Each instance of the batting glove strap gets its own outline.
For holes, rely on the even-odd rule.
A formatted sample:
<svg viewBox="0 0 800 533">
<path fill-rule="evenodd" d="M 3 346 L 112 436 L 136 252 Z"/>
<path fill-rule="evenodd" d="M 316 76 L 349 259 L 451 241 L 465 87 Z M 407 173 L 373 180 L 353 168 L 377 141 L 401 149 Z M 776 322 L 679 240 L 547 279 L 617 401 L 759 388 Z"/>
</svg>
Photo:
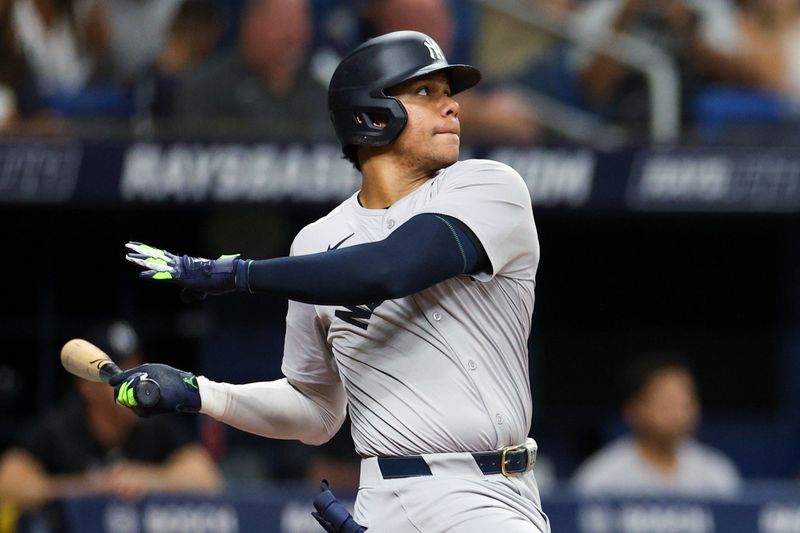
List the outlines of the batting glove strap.
<svg viewBox="0 0 800 533">
<path fill-rule="evenodd" d="M 125 258 L 145 269 L 138 276 L 151 281 L 175 283 L 185 288 L 184 300 L 189 301 L 203 299 L 206 294 L 218 295 L 237 290 L 249 290 L 249 261 L 241 259 L 238 254 L 220 256 L 217 260 L 183 255 L 178 256 L 167 251 L 137 242 L 130 242 L 125 245 L 130 251 Z"/>
<path fill-rule="evenodd" d="M 201 407 L 201 398 L 197 379 L 194 374 L 176 369 L 167 365 L 159 364 L 145 364 L 115 375 L 108 382 L 114 386 L 115 399 L 120 404 L 130 408 L 140 416 L 147 417 L 160 414 L 180 412 L 198 412 Z M 155 382 L 160 390 L 160 399 L 154 406 L 144 407 L 132 393 L 141 380 L 149 380 Z"/>
</svg>

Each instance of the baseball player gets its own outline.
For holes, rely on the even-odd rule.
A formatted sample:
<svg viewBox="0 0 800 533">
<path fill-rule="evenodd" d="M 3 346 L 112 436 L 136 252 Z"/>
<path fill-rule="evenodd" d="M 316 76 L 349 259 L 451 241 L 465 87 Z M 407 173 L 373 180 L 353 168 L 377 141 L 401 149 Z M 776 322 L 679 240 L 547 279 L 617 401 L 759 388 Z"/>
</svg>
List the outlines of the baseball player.
<svg viewBox="0 0 800 533">
<path fill-rule="evenodd" d="M 289 298 L 282 380 L 238 385 L 217 382 L 163 365 L 142 365 L 115 378 L 117 400 L 143 415 L 180 411 L 202 412 L 235 427 L 264 436 L 321 444 L 337 432 L 349 408 L 356 450 L 363 459 L 354 519 L 369 530 L 383 532 L 549 532 L 533 473 L 537 444 L 528 437 L 532 413 L 527 354 L 539 249 L 529 193 L 521 177 L 507 165 L 487 160 L 459 160 L 459 105 L 452 96 L 478 83 L 481 73 L 469 65 L 449 65 L 437 43 L 425 34 L 405 30 L 370 39 L 342 59 L 329 85 L 329 111 L 344 154 L 363 174 L 361 190 L 296 235 L 289 257 L 252 261 L 233 255 L 213 260 L 177 255 L 138 243 L 129 243 L 128 259 L 143 267 L 142 278 L 181 285 L 188 299 L 232 291 L 267 292 Z M 145 376 L 160 383 L 162 399 L 155 407 L 142 408 L 131 391 Z"/>
</svg>

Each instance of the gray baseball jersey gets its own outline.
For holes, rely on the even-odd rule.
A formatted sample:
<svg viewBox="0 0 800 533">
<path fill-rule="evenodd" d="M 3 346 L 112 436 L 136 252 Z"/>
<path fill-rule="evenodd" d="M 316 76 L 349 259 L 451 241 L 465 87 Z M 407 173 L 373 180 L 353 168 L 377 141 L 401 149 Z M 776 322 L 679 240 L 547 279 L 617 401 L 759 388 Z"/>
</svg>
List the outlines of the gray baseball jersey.
<svg viewBox="0 0 800 533">
<path fill-rule="evenodd" d="M 354 194 L 326 216 L 302 229 L 293 242 L 291 254 L 300 255 L 382 240 L 411 217 L 423 213 L 445 214 L 459 219 L 473 231 L 487 252 L 492 271 L 458 276 L 404 298 L 349 307 L 311 305 L 290 301 L 282 372 L 290 379 L 302 382 L 331 383 L 341 379 L 346 390 L 356 451 L 363 456 L 390 456 L 429 453 L 493 450 L 524 441 L 529 432 L 532 412 L 528 367 L 527 342 L 530 331 L 539 248 L 529 192 L 518 173 L 504 164 L 486 160 L 466 160 L 439 171 L 435 177 L 387 209 L 365 209 Z"/>
<path fill-rule="evenodd" d="M 606 495 L 679 494 L 693 496 L 732 496 L 740 489 L 741 480 L 734 463 L 720 452 L 691 439 L 682 442 L 677 451 L 677 464 L 674 472 L 670 474 L 660 472 L 644 459 L 634 439 L 630 437 L 622 437 L 606 446 L 588 459 L 577 469 L 573 481 L 576 488 L 585 494 Z"/>
</svg>

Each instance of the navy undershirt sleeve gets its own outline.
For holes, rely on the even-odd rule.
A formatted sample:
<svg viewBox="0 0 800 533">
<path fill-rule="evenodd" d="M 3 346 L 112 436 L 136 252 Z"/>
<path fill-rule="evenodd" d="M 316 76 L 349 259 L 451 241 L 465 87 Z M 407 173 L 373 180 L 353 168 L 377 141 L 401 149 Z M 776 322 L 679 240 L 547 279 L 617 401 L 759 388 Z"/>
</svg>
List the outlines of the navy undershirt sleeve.
<svg viewBox="0 0 800 533">
<path fill-rule="evenodd" d="M 247 274 L 239 277 L 243 284 L 240 288 L 254 292 L 267 292 L 298 301 L 323 305 L 355 305 L 403 297 L 420 291 L 457 275 L 489 270 L 490 266 L 485 250 L 471 230 L 459 220 L 449 216 L 426 213 L 412 218 L 383 240 L 314 254 L 253 261 L 246 264 Z"/>
</svg>

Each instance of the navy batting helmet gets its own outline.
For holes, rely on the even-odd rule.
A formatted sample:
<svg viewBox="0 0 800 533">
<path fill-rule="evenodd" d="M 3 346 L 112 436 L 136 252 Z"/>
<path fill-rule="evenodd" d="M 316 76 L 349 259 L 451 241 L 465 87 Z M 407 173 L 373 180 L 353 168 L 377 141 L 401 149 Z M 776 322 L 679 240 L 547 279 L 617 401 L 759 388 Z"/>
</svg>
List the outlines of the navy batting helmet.
<svg viewBox="0 0 800 533">
<path fill-rule="evenodd" d="M 452 95 L 476 85 L 481 77 L 480 71 L 472 66 L 459 64 L 449 65 L 439 45 L 430 37 L 417 31 L 396 31 L 369 40 L 356 48 L 342 60 L 333 74 L 328 91 L 328 108 L 337 136 L 343 147 L 354 145 L 384 146 L 392 142 L 401 132 L 407 121 L 407 112 L 396 98 L 386 95 L 385 90 L 400 83 L 435 72 L 442 71 L 448 74 Z M 379 127 L 374 124 L 369 115 L 378 117 L 386 124 Z"/>
</svg>

